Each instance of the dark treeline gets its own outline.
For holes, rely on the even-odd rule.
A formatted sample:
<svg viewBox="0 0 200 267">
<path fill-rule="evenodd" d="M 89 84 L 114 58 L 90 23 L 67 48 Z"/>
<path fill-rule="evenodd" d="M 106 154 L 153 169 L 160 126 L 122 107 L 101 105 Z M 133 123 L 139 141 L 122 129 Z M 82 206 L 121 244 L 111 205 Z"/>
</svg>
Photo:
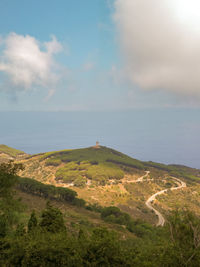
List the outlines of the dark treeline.
<svg viewBox="0 0 200 267">
<path fill-rule="evenodd" d="M 17 188 L 24 192 L 43 197 L 47 199 L 68 202 L 74 205 L 81 206 L 85 206 L 85 201 L 82 199 L 77 198 L 77 193 L 74 191 L 70 189 L 61 187 L 56 187 L 52 185 L 47 185 L 33 179 L 27 178 L 18 177 L 17 182 Z"/>
</svg>

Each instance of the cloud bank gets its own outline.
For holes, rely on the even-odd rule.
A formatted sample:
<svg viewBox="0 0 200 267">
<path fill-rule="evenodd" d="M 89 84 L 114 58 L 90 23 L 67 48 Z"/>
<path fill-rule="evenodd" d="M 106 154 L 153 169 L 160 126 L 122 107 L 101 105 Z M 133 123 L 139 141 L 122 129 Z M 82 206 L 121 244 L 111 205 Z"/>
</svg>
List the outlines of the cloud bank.
<svg viewBox="0 0 200 267">
<path fill-rule="evenodd" d="M 195 96 L 200 96 L 200 23 L 196 28 L 178 19 L 175 12 L 173 3 L 180 0 L 115 0 L 115 11 L 114 18 L 119 34 L 119 39 L 125 63 L 126 73 L 133 84 L 135 84 L 144 89 L 164 89 L 179 94 Z"/>
<path fill-rule="evenodd" d="M 19 89 L 29 90 L 33 88 L 34 86 L 38 87 L 51 87 L 50 92 L 51 92 L 49 98 L 52 94 L 52 86 L 56 86 L 55 85 L 59 78 L 58 72 L 57 70 L 58 66 L 54 59 L 54 55 L 62 50 L 62 46 L 53 35 L 51 41 L 42 43 L 37 40 L 33 37 L 28 35 L 25 36 L 16 34 L 17 33 L 11 33 L 5 39 L 1 38 L 0 67 L 0 72 L 6 74 L 7 79 L 14 89 L 21 88 Z"/>
</svg>

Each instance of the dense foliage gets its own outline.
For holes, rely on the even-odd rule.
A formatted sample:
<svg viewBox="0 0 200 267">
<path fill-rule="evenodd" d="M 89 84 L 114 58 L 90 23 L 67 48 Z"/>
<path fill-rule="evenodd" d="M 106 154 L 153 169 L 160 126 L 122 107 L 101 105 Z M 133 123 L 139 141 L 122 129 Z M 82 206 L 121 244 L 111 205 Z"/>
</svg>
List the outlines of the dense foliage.
<svg viewBox="0 0 200 267">
<path fill-rule="evenodd" d="M 74 191 L 68 188 L 58 187 L 51 185 L 44 184 L 40 182 L 33 179 L 27 178 L 18 177 L 17 181 L 18 181 L 17 187 L 22 191 L 35 195 L 43 197 L 49 199 L 53 199 L 61 201 L 65 201 L 75 205 L 81 206 L 85 206 L 85 201 L 82 199 L 77 198 L 77 193 Z"/>
</svg>

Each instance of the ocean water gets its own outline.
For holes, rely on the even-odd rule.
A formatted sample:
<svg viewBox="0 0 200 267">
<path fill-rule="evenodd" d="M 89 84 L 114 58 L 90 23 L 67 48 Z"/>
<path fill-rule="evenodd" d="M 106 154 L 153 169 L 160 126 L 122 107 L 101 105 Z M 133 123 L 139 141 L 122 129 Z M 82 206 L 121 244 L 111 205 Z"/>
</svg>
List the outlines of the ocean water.
<svg viewBox="0 0 200 267">
<path fill-rule="evenodd" d="M 197 168 L 200 168 L 200 110 L 196 109 L 191 110 L 183 109 L 152 109 L 147 110 L 140 110 L 109 112 L 0 112 L 0 143 L 19 149 L 31 154 L 42 152 L 72 148 L 78 148 L 93 146 L 97 140 L 101 145 L 113 148 L 140 160 L 153 161 L 166 163 L 181 164 Z"/>
</svg>

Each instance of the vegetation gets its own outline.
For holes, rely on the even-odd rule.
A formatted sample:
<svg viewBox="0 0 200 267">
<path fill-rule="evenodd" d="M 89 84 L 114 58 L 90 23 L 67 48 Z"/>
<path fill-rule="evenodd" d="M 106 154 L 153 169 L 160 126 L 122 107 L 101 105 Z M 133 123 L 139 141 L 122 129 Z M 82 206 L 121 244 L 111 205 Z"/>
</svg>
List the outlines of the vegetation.
<svg viewBox="0 0 200 267">
<path fill-rule="evenodd" d="M 52 199 L 57 200 L 71 203 L 72 204 L 80 206 L 84 206 L 86 202 L 82 199 L 78 199 L 77 197 L 77 193 L 74 191 L 70 189 L 61 187 L 56 187 L 52 185 L 47 185 L 30 178 L 24 178 L 18 177 L 18 182 L 17 187 L 22 191 L 35 195 L 43 197 L 47 199 L 54 200 Z"/>
<path fill-rule="evenodd" d="M 105 162 L 111 160 L 116 160 L 117 163 L 126 163 L 132 165 L 133 167 L 136 166 L 143 168 L 143 164 L 139 161 L 128 156 L 115 150 L 105 147 L 102 146 L 98 149 L 91 147 L 87 148 L 70 150 L 66 150 L 55 152 L 49 152 L 42 155 L 41 160 L 49 158 L 54 159 L 61 159 L 62 162 L 77 161 L 89 161 L 95 163 Z"/>
<path fill-rule="evenodd" d="M 168 219 L 168 224 L 163 228 L 157 228 L 143 222 L 134 220 L 127 214 L 114 207 L 101 208 L 98 205 L 88 206 L 88 209 L 98 209 L 101 213 L 101 217 L 112 225 L 113 222 L 122 225 L 126 225 L 133 234 L 126 238 L 118 232 L 111 231 L 102 226 L 91 228 L 84 228 L 83 225 L 86 225 L 86 220 L 77 226 L 71 231 L 66 219 L 61 211 L 48 202 L 45 209 L 40 213 L 36 214 L 33 210 L 27 221 L 23 224 L 23 218 L 25 210 L 19 200 L 14 197 L 14 188 L 16 183 L 21 181 L 15 174 L 22 166 L 9 163 L 0 166 L 0 185 L 1 190 L 0 201 L 0 266 L 31 266 L 46 266 L 50 267 L 57 266 L 89 266 L 125 266 L 130 267 L 135 266 L 148 267 L 152 266 L 161 267 L 169 267 L 186 266 L 195 267 L 200 265 L 200 219 L 193 213 L 186 210 L 176 210 Z M 76 195 L 68 191 L 67 196 L 73 196 L 76 200 Z M 47 191 L 50 195 L 51 187 L 46 186 Z M 23 187 L 30 191 L 31 186 Z"/>
<path fill-rule="evenodd" d="M 24 152 L 13 148 L 9 147 L 5 145 L 1 144 L 0 147 L 0 153 L 4 153 L 10 156 L 15 157 L 22 154 L 26 154 Z"/>
<path fill-rule="evenodd" d="M 131 222 L 131 218 L 129 214 L 122 212 L 119 208 L 114 206 L 109 206 L 111 207 L 106 207 L 102 209 L 101 214 L 101 218 L 109 222 L 116 223 L 122 225 L 127 225 Z"/>
<path fill-rule="evenodd" d="M 124 178 L 124 172 L 127 168 L 129 172 L 131 172 L 131 168 L 144 169 L 143 164 L 139 161 L 131 158 L 121 153 L 109 148 L 103 147 L 96 149 L 92 147 L 88 148 L 71 150 L 66 150 L 58 152 L 46 153 L 42 155 L 40 160 L 46 160 L 45 162 L 46 166 L 58 166 L 65 162 L 65 166 L 58 168 L 56 175 L 56 180 L 61 180 L 65 183 L 71 183 L 75 181 L 75 185 L 83 187 L 86 182 L 86 178 L 90 179 L 93 182 L 98 185 L 105 185 L 110 179 L 114 179 L 118 180 Z"/>
<path fill-rule="evenodd" d="M 192 184 L 192 183 L 197 182 L 199 183 L 200 181 L 200 170 L 184 166 L 180 165 L 167 165 L 159 163 L 157 163 L 149 161 L 150 162 L 144 162 L 144 165 L 147 167 L 152 167 L 159 170 L 166 171 L 168 174 L 169 175 L 177 177 L 185 178 L 186 180 Z"/>
<path fill-rule="evenodd" d="M 87 181 L 86 177 L 97 184 L 104 185 L 111 179 L 116 179 L 118 180 L 123 178 L 124 174 L 124 172 L 117 166 L 111 163 L 99 163 L 96 161 L 87 161 L 77 162 L 71 161 L 73 162 L 66 163 L 65 166 L 58 169 L 55 175 L 56 176 L 56 180 L 61 180 L 66 183 L 71 183 L 73 182 L 75 186 L 81 186 L 81 187 L 85 185 Z M 58 160 L 57 158 L 55 162 L 59 161 Z"/>
<path fill-rule="evenodd" d="M 88 188 L 88 186 L 103 186 L 117 183 L 126 176 L 135 176 L 135 179 L 140 176 L 144 175 L 146 170 L 150 171 L 149 179 L 160 180 L 168 176 L 172 176 L 185 179 L 189 185 L 190 185 L 200 182 L 200 172 L 199 170 L 178 165 L 168 165 L 152 162 L 144 162 L 134 159 L 115 150 L 101 146 L 98 148 L 90 147 L 88 148 L 57 151 L 34 155 L 26 159 L 24 163 L 27 167 L 21 175 L 24 177 L 36 177 L 37 180 L 44 182 L 51 182 L 56 179 L 57 183 L 65 183 L 74 185 L 76 188 Z"/>
</svg>

